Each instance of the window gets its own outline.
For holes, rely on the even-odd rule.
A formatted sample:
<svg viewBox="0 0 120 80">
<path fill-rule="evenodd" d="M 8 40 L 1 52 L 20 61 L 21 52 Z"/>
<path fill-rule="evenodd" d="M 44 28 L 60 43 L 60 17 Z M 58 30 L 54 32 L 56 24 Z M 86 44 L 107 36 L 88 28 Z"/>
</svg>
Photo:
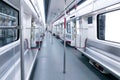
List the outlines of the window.
<svg viewBox="0 0 120 80">
<path fill-rule="evenodd" d="M 63 31 L 63 23 L 61 23 L 60 26 L 61 26 L 61 30 L 60 30 L 62 35 Z"/>
<path fill-rule="evenodd" d="M 5 45 L 18 39 L 18 30 L 14 29 L 0 29 L 0 47 Z"/>
<path fill-rule="evenodd" d="M 109 12 L 107 13 L 99 14 L 97 17 L 97 23 L 98 21 L 97 25 L 98 25 L 97 31 L 97 35 L 98 39 L 102 40 L 106 40 L 116 42 L 120 42 L 120 34 L 119 36 L 120 32 L 120 21 L 119 23 L 120 19 L 120 10 L 116 10 L 116 11 Z"/>
<path fill-rule="evenodd" d="M 0 47 L 5 45 L 18 39 L 18 33 L 19 33 L 17 29 L 12 29 L 12 27 L 17 27 L 18 25 L 18 20 L 19 12 L 15 9 L 8 5 L 2 1 L 0 1 Z M 9 27 L 9 29 L 5 28 L 8 27 Z"/>
<path fill-rule="evenodd" d="M 17 26 L 18 24 L 18 11 L 13 8 L 10 6 L 9 6 L 2 1 L 0 1 L 0 26 Z"/>
<path fill-rule="evenodd" d="M 88 24 L 92 24 L 92 16 L 90 17 L 88 17 Z"/>
<path fill-rule="evenodd" d="M 71 33 L 71 29 L 70 22 L 67 22 L 67 33 Z"/>
</svg>

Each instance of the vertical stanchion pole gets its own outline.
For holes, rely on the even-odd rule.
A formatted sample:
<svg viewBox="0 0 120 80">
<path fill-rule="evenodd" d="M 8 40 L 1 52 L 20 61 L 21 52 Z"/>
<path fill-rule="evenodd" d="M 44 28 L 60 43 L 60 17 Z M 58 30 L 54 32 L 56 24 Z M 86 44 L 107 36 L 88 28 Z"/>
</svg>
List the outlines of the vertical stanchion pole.
<svg viewBox="0 0 120 80">
<path fill-rule="evenodd" d="M 74 29 L 75 33 L 74 32 L 75 35 L 75 47 L 77 50 L 77 19 L 75 19 L 75 31 Z M 76 11 L 75 16 L 77 16 L 77 11 L 76 13 L 77 9 L 77 0 L 76 0 L 75 9 L 75 13 Z"/>
<path fill-rule="evenodd" d="M 38 39 L 39 40 L 39 47 L 38 50 L 40 50 L 40 45 L 42 44 L 40 43 L 41 33 L 40 32 L 41 31 L 40 25 L 38 29 L 38 31 L 39 33 L 38 36 L 39 36 L 39 39 Z M 43 35 L 42 35 L 43 36 Z M 43 38 L 43 37 L 42 38 Z"/>
<path fill-rule="evenodd" d="M 20 13 L 19 11 L 20 14 L 19 15 L 20 27 L 19 31 L 20 29 L 20 59 L 21 63 L 20 61 L 21 65 L 20 63 L 21 67 L 20 65 L 21 69 L 21 80 L 25 80 L 24 66 L 24 59 L 23 46 L 23 35 L 22 31 L 23 33 L 22 29 L 23 31 L 22 26 L 22 19 L 21 21 L 22 17 L 22 14 L 21 16 L 22 12 L 22 0 L 18 0 L 20 1 Z"/>
<path fill-rule="evenodd" d="M 63 72 L 65 75 L 66 71 L 66 33 L 65 35 L 66 31 L 66 0 L 65 1 L 65 11 L 64 24 L 64 55 L 63 60 L 64 58 L 63 63 Z"/>
<path fill-rule="evenodd" d="M 66 22 L 64 22 L 64 58 L 63 62 L 64 60 L 63 67 L 63 73 L 66 73 L 66 40 L 65 36 L 66 38 L 65 31 Z M 67 19 L 65 18 L 64 18 L 65 20 Z"/>
<path fill-rule="evenodd" d="M 21 80 L 25 80 L 25 76 L 24 73 L 25 75 L 24 70 L 24 57 L 23 48 L 23 44 L 22 31 L 22 27 L 20 30 L 20 53 L 21 65 Z"/>
</svg>

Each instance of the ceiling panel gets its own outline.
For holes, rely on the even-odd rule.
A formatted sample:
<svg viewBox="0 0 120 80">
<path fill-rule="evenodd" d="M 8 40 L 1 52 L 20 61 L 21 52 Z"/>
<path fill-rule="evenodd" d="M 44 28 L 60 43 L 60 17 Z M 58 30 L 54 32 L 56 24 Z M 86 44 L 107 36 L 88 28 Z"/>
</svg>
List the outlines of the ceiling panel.
<svg viewBox="0 0 120 80">
<path fill-rule="evenodd" d="M 76 4 L 80 2 L 82 3 L 82 2 L 86 0 L 66 0 L 66 6 L 65 4 L 65 0 L 59 0 L 61 1 L 55 0 L 45 0 L 44 4 L 45 6 L 45 11 L 46 23 L 51 23 L 56 20 L 59 16 L 63 15 L 64 13 L 65 7 L 67 11 L 68 10 L 74 6 Z"/>
</svg>

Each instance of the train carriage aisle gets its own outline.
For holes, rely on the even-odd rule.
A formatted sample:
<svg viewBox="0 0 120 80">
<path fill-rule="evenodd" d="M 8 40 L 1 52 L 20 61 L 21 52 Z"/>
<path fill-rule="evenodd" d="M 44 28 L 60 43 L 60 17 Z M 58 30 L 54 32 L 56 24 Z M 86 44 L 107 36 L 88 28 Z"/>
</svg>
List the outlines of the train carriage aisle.
<svg viewBox="0 0 120 80">
<path fill-rule="evenodd" d="M 61 43 L 58 38 L 57 40 L 53 35 L 51 38 L 51 34 L 48 32 L 47 32 L 44 39 L 41 49 L 38 54 L 38 55 L 35 67 L 31 76 L 31 80 L 111 80 L 113 79 L 109 78 L 106 76 L 102 74 L 92 66 L 88 63 L 87 59 L 83 56 L 81 56 L 80 52 L 79 52 L 73 48 L 72 48 L 68 46 L 66 48 L 66 72 L 67 73 L 63 74 L 63 55 L 64 51 L 63 53 L 64 48 L 62 43 Z M 53 39 L 53 43 L 51 43 L 52 37 Z"/>
<path fill-rule="evenodd" d="M 0 80 L 120 80 L 120 34 L 120 20 L 120 0 L 60 0 L 58 3 L 58 0 L 0 0 Z"/>
</svg>

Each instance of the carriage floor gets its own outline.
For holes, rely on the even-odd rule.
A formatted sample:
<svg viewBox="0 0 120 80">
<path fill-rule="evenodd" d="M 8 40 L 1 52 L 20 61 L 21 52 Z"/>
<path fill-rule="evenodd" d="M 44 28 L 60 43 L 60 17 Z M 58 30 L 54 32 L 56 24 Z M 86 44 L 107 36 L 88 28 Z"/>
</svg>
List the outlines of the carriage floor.
<svg viewBox="0 0 120 80">
<path fill-rule="evenodd" d="M 91 65 L 89 64 L 88 59 L 84 56 L 82 56 L 80 52 L 77 50 L 69 46 L 66 47 L 66 72 L 64 75 L 63 70 L 63 58 L 64 50 L 64 46 L 60 39 L 57 39 L 48 32 L 47 32 L 43 41 L 43 43 L 41 47 L 41 50 L 39 51 L 35 65 L 35 66 L 31 75 L 31 80 L 117 80 L 111 75 L 106 75 L 101 73 L 97 70 Z"/>
</svg>

